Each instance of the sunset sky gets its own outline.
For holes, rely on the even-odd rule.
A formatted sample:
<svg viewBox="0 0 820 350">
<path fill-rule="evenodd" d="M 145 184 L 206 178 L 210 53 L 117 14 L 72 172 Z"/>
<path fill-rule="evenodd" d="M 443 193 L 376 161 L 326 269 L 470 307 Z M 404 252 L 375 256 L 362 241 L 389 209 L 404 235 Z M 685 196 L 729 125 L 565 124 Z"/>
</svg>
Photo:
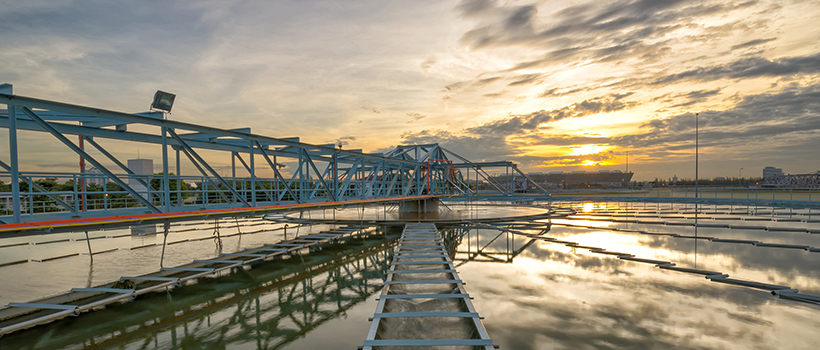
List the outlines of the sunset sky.
<svg viewBox="0 0 820 350">
<path fill-rule="evenodd" d="M 384 151 L 399 144 L 436 143 L 474 161 L 512 160 L 528 172 L 625 170 L 626 152 L 636 180 L 694 176 L 695 114 L 699 112 L 701 177 L 742 176 L 761 176 L 763 166 L 776 166 L 793 175 L 820 170 L 820 1 L 494 1 L 488 0 L 436 1 L 80 1 L 0 0 L 0 83 L 13 83 L 15 94 L 130 112 L 147 111 L 153 92 L 160 88 L 178 95 L 171 119 L 226 128 L 251 127 L 254 133 L 277 137 L 298 136 L 307 143 L 339 143 L 368 152 Z M 125 158 L 136 156 L 136 149 L 116 150 Z"/>
</svg>

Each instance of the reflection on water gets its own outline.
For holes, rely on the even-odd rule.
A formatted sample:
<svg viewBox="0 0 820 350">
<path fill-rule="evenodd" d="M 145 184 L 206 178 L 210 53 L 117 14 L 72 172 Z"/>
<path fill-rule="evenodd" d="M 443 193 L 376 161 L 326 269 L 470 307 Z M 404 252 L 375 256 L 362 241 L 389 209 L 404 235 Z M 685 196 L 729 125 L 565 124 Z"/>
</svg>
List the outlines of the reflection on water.
<svg viewBox="0 0 820 350">
<path fill-rule="evenodd" d="M 494 342 L 509 349 L 643 348 L 744 349 L 755 348 L 814 349 L 820 345 L 814 333 L 820 326 L 817 316 L 820 306 L 776 298 L 765 291 L 712 282 L 700 276 L 660 269 L 651 265 L 593 253 L 586 249 L 539 241 L 519 254 L 511 264 L 469 263 L 459 268 L 460 276 L 471 283 L 470 291 Z M 698 267 L 728 273 L 733 277 L 790 286 L 803 292 L 820 296 L 820 254 L 812 251 L 700 240 L 664 235 L 655 235 L 620 231 L 629 230 L 694 235 L 694 227 L 670 226 L 629 223 L 609 223 L 590 228 L 562 227 L 560 223 L 577 224 L 576 220 L 553 220 L 554 225 L 546 235 L 562 240 L 636 255 L 637 257 L 672 261 L 683 267 L 694 267 L 696 242 Z M 781 232 L 719 228 L 700 228 L 698 234 L 761 241 L 785 241 L 796 244 L 818 247 L 818 237 L 809 233 Z M 579 214 L 600 214 L 599 210 L 622 210 L 627 209 L 611 204 L 596 203 L 596 207 L 580 206 Z M 498 235 L 499 231 L 481 229 L 481 240 L 489 242 Z M 505 250 L 510 244 L 498 239 L 485 249 Z M 662 207 L 632 209 L 659 211 L 677 210 L 668 204 Z M 533 242 L 517 235 L 515 247 Z M 816 227 L 814 222 L 802 222 L 803 227 Z M 461 246 L 465 251 L 467 243 L 462 241 Z"/>
<path fill-rule="evenodd" d="M 653 349 L 817 349 L 820 344 L 815 330 L 820 329 L 819 305 L 777 298 L 763 290 L 712 282 L 702 276 L 657 268 L 653 265 L 595 253 L 588 249 L 535 239 L 488 227 L 451 226 L 444 236 L 464 281 L 491 337 L 502 349 L 583 349 L 606 348 Z M 262 266 L 225 277 L 202 280 L 196 284 L 30 330 L 0 339 L 2 349 L 28 344 L 28 349 L 61 347 L 93 349 L 111 347 L 130 349 L 216 348 L 277 349 L 352 348 L 363 343 L 375 307 L 374 294 L 380 290 L 391 252 L 390 242 L 381 238 L 305 256 L 305 266 L 297 259 L 290 259 L 285 266 Z M 578 209 L 578 215 L 565 219 L 505 223 L 501 228 L 526 223 L 515 230 L 646 258 L 674 262 L 679 267 L 693 267 L 726 273 L 735 278 L 788 286 L 806 294 L 820 295 L 820 251 L 732 242 L 726 240 L 744 240 L 820 248 L 820 224 L 817 209 L 728 206 L 699 206 L 698 222 L 732 227 L 699 227 L 695 240 L 694 205 L 662 203 L 597 203 L 563 203 Z M 20 264 L 0 268 L 0 278 L 11 282 L 0 288 L 0 296 L 6 302 L 32 299 L 24 294 L 39 295 L 102 282 L 141 271 L 156 271 L 159 262 L 160 246 L 96 254 L 93 266 L 84 255 L 49 262 Z M 213 223 L 172 227 L 168 241 L 187 240 L 167 247 L 165 266 L 177 265 L 214 255 Z M 85 248 L 84 233 L 0 240 L 1 246 L 27 240 L 76 239 L 61 243 L 0 248 L 4 261 L 82 252 Z M 282 225 L 238 226 L 232 222 L 222 222 L 219 230 L 226 252 L 283 239 Z M 94 251 L 159 243 L 163 235 L 92 239 L 101 236 L 118 236 L 118 232 L 90 232 Z M 751 225 L 807 229 L 802 232 L 758 229 Z M 25 280 L 30 275 L 55 276 L 56 282 Z M 350 207 L 335 215 L 362 217 L 362 212 Z M 313 218 L 333 215 L 333 211 L 313 212 Z M 264 233 L 236 235 L 238 229 L 246 233 L 260 228 Z M 302 227 L 300 233 L 323 229 Z M 386 213 L 370 207 L 373 216 Z M 252 220 L 240 224 L 257 224 Z"/>
<path fill-rule="evenodd" d="M 537 207 L 502 205 L 498 205 L 486 203 L 456 204 L 442 202 L 437 215 L 419 214 L 414 216 L 410 213 L 400 211 L 398 205 L 371 205 L 363 207 L 348 207 L 301 211 L 287 214 L 289 218 L 320 222 L 326 220 L 365 221 L 407 221 L 420 220 L 451 221 L 493 219 L 504 217 L 514 217 L 547 213 L 547 209 L 543 207 Z"/>
<path fill-rule="evenodd" d="M 226 348 L 245 347 L 256 349 L 300 348 L 304 337 L 311 331 L 328 323 L 348 317 L 350 312 L 362 313 L 354 309 L 360 308 L 380 290 L 391 258 L 395 238 L 387 239 L 383 236 L 375 236 L 365 240 L 357 239 L 299 258 L 258 265 L 228 276 L 200 279 L 197 284 L 173 289 L 166 293 L 156 293 L 141 297 L 137 301 L 113 306 L 77 318 L 61 320 L 45 326 L 16 333 L 3 339 L 3 346 L 35 349 L 70 348 L 103 349 L 114 347 L 129 349 Z M 358 338 L 349 336 L 345 339 L 326 338 L 320 334 L 313 334 L 311 340 L 353 346 L 359 342 Z M 339 335 L 331 332 L 327 336 Z"/>
<path fill-rule="evenodd" d="M 0 303 L 19 302 L 67 291 L 71 288 L 103 284 L 127 276 L 153 272 L 159 269 L 161 259 L 164 266 L 176 266 L 189 263 L 194 259 L 208 259 L 218 255 L 217 247 L 213 239 L 215 230 L 220 230 L 225 252 L 232 252 L 282 240 L 283 236 L 282 225 L 257 218 L 220 220 L 216 227 L 213 221 L 198 221 L 173 224 L 170 228 L 164 258 L 162 253 L 164 234 L 133 235 L 128 227 L 87 232 L 91 240 L 87 241 L 85 232 L 77 232 L 6 238 L 0 240 L 0 264 L 19 261 L 26 262 L 13 265 L 0 267 L 0 280 L 8 281 L 10 285 L 0 287 Z M 300 228 L 302 233 L 318 232 L 331 226 L 317 225 L 309 228 Z M 88 254 L 89 242 L 93 253 L 93 263 Z M 31 278 L 27 276 L 48 276 L 48 278 Z"/>
</svg>

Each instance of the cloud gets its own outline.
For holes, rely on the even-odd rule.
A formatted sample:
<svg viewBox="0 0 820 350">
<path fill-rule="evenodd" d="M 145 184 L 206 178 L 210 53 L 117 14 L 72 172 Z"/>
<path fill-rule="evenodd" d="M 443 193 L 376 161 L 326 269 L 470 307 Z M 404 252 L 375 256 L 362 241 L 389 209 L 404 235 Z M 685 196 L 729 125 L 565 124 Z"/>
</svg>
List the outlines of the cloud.
<svg viewBox="0 0 820 350">
<path fill-rule="evenodd" d="M 495 9 L 495 0 L 464 0 L 457 5 L 456 9 L 461 12 L 463 16 L 467 17 L 478 16 L 486 13 Z"/>
<path fill-rule="evenodd" d="M 350 142 L 357 140 L 357 138 L 353 136 L 344 136 L 337 139 L 333 142 L 336 145 L 346 146 L 350 144 Z"/>
<path fill-rule="evenodd" d="M 623 98 L 630 95 L 621 95 L 613 94 L 613 95 L 597 97 L 578 102 L 571 105 L 549 111 L 541 110 L 523 115 L 515 115 L 505 119 L 501 119 L 478 126 L 465 129 L 467 133 L 478 135 L 498 135 L 503 137 L 521 134 L 538 129 L 543 124 L 553 122 L 568 118 L 580 118 L 599 113 L 609 113 L 634 107 L 638 103 L 631 101 L 622 101 Z"/>
<path fill-rule="evenodd" d="M 551 88 L 537 96 L 543 98 L 556 97 L 560 97 L 574 94 L 579 92 L 586 91 L 585 88 L 570 88 L 572 89 L 564 88 Z"/>
<path fill-rule="evenodd" d="M 740 44 L 734 45 L 732 46 L 730 50 L 735 50 L 739 49 L 752 47 L 756 46 L 776 40 L 778 39 L 774 36 L 773 38 L 757 39 L 748 41 Z"/>
<path fill-rule="evenodd" d="M 681 103 L 677 104 L 670 107 L 684 107 L 689 106 L 706 101 L 710 97 L 719 94 L 724 88 L 718 88 L 710 90 L 700 90 L 692 91 L 685 93 L 678 94 L 676 97 L 684 98 L 688 101 Z"/>
<path fill-rule="evenodd" d="M 435 65 L 438 61 L 439 60 L 435 57 L 431 57 L 429 58 L 420 64 L 420 67 L 424 69 L 428 69 Z"/>
<path fill-rule="evenodd" d="M 538 81 L 547 75 L 539 73 L 535 73 L 533 74 L 528 74 L 511 77 L 515 80 L 507 85 L 509 86 L 526 85 Z"/>
<path fill-rule="evenodd" d="M 412 119 L 408 121 L 407 124 L 411 124 L 420 120 L 428 116 L 424 115 L 422 115 L 418 113 L 412 112 L 411 113 L 407 113 L 407 116 L 411 118 Z"/>
<path fill-rule="evenodd" d="M 544 10 L 543 4 L 510 3 L 487 0 L 464 0 L 456 8 L 462 17 L 475 23 L 474 27 L 462 35 L 460 42 L 476 51 L 522 50 L 530 52 L 525 59 L 515 58 L 508 68 L 480 73 L 493 76 L 492 81 L 504 79 L 512 93 L 531 85 L 546 85 L 559 80 L 547 79 L 575 69 L 611 71 L 613 66 L 620 66 L 623 72 L 586 79 L 582 86 L 550 86 L 536 96 L 541 98 L 562 97 L 588 91 L 636 90 L 691 81 L 709 81 L 727 78 L 738 80 L 758 76 L 779 77 L 797 74 L 812 74 L 818 71 L 816 57 L 768 59 L 762 57 L 764 50 L 751 57 L 730 58 L 731 62 L 698 67 L 669 63 L 679 57 L 691 56 L 693 47 L 713 47 L 726 37 L 742 44 L 735 44 L 733 51 L 776 42 L 779 37 L 754 38 L 775 19 L 768 17 L 741 15 L 756 11 L 773 14 L 782 9 L 757 1 L 728 1 L 709 2 L 629 0 L 574 4 L 564 8 Z M 458 94 L 471 92 L 487 83 L 477 78 L 448 85 L 447 90 Z M 696 105 L 706 101 L 706 97 L 690 98 L 671 106 L 678 108 Z M 700 53 L 700 57 L 690 61 L 723 61 Z M 480 91 L 482 97 L 500 97 L 498 93 Z"/>
<path fill-rule="evenodd" d="M 491 160 L 514 158 L 522 162 L 542 164 L 545 158 L 541 157 L 524 157 L 517 153 L 515 142 L 507 139 L 514 136 L 518 142 L 537 144 L 542 140 L 538 130 L 545 130 L 549 128 L 546 124 L 569 118 L 581 118 L 596 114 L 617 112 L 635 107 L 638 102 L 625 100 L 634 93 L 626 93 L 595 97 L 552 110 L 540 110 L 526 114 L 516 115 L 464 129 L 458 133 L 441 130 L 431 130 L 427 129 L 416 132 L 406 132 L 402 134 L 402 142 L 406 144 L 418 143 L 422 144 L 439 143 L 444 147 L 469 158 Z M 591 156 L 579 156 L 567 161 L 566 157 L 546 160 L 578 165 Z M 602 155 L 597 160 L 605 160 L 607 156 Z M 569 139 L 576 141 L 582 138 L 575 137 Z"/>
<path fill-rule="evenodd" d="M 701 147 L 713 147 L 725 149 L 731 147 L 748 147 L 749 139 L 783 146 L 806 143 L 803 150 L 789 154 L 788 157 L 801 157 L 810 155 L 809 149 L 820 148 L 816 136 L 820 129 L 820 84 L 803 87 L 792 87 L 779 92 L 744 96 L 734 107 L 721 111 L 700 111 L 700 135 Z M 662 119 L 652 120 L 641 125 L 642 132 L 612 138 L 606 141 L 619 147 L 662 149 L 674 151 L 694 149 L 694 116 L 691 112 Z M 759 153 L 761 157 L 774 150 Z"/>
<path fill-rule="evenodd" d="M 617 153 L 609 152 L 579 156 L 523 156 L 520 146 L 556 146 L 563 147 L 582 144 L 599 144 L 632 150 L 630 154 L 640 154 L 648 160 L 668 161 L 677 157 L 689 157 L 694 147 L 694 114 L 686 113 L 644 122 L 635 132 L 609 137 L 590 135 L 575 135 L 547 132 L 549 123 L 568 118 L 580 118 L 599 113 L 608 113 L 625 110 L 639 105 L 643 102 L 629 100 L 631 93 L 597 97 L 552 110 L 542 110 L 520 115 L 516 115 L 464 129 L 458 132 L 431 130 L 403 133 L 402 138 L 405 143 L 439 143 L 444 147 L 469 158 L 492 160 L 504 159 L 517 161 L 528 166 L 556 165 L 567 166 L 581 165 L 586 160 L 601 162 L 617 158 Z M 768 144 L 766 151 L 757 152 L 758 159 L 768 158 L 770 154 L 789 154 L 781 157 L 782 161 L 812 157 L 814 150 L 820 147 L 820 84 L 802 87 L 793 86 L 782 91 L 742 96 L 735 105 L 724 110 L 706 110 L 700 112 L 700 140 L 701 152 L 708 152 L 709 148 L 726 152 L 730 149 L 748 150 L 750 139 Z M 702 101 L 720 93 L 722 88 L 690 91 L 673 95 L 691 101 Z"/>
<path fill-rule="evenodd" d="M 764 77 L 781 77 L 802 74 L 820 74 L 820 52 L 807 56 L 791 57 L 771 60 L 760 57 L 743 58 L 724 65 L 716 65 L 691 69 L 678 73 L 668 75 L 652 81 L 649 85 L 666 85 L 688 80 L 701 81 L 712 81 L 722 79 L 746 79 Z"/>
<path fill-rule="evenodd" d="M 503 91 L 502 91 L 494 93 L 490 93 L 482 95 L 483 97 L 492 98 L 499 98 L 504 96 L 509 92 L 505 90 Z"/>
<path fill-rule="evenodd" d="M 384 112 L 383 110 L 380 110 L 377 108 L 376 107 L 362 106 L 361 109 L 372 112 L 372 113 L 376 114 L 380 114 Z"/>
<path fill-rule="evenodd" d="M 477 87 L 484 86 L 492 83 L 502 78 L 497 76 L 496 77 L 492 77 L 478 80 L 471 84 L 472 86 Z"/>
<path fill-rule="evenodd" d="M 549 48 L 553 49 L 541 59 L 520 64 L 517 69 L 531 68 L 562 60 L 586 58 L 606 61 L 624 58 L 630 56 L 651 60 L 672 54 L 667 41 L 658 39 L 684 28 L 701 30 L 705 33 L 714 28 L 697 24 L 698 20 L 706 16 L 725 14 L 754 5 L 755 2 L 738 3 L 728 2 L 707 5 L 680 0 L 658 1 L 636 0 L 574 5 L 553 13 L 548 20 L 538 16 L 538 8 L 534 5 L 499 5 L 494 1 L 464 1 L 457 7 L 465 18 L 479 19 L 477 26 L 463 35 L 461 42 L 475 49 L 516 45 L 520 46 Z M 721 27 L 721 31 L 739 29 L 739 26 Z M 583 42 L 584 46 L 577 46 L 578 42 Z M 706 36 L 699 40 L 708 40 Z"/>
</svg>

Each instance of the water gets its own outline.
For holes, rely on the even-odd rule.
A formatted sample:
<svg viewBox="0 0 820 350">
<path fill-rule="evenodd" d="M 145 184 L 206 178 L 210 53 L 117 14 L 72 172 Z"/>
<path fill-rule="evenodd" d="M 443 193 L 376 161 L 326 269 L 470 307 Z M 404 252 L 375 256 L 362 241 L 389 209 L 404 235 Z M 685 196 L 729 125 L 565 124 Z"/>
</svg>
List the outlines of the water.
<svg viewBox="0 0 820 350">
<path fill-rule="evenodd" d="M 710 281 L 698 275 L 668 270 L 579 248 L 484 228 L 473 229 L 456 240 L 454 262 L 492 339 L 503 349 L 679 348 L 684 349 L 814 349 L 820 347 L 815 331 L 820 328 L 819 305 L 777 298 L 766 291 Z M 94 349 L 111 348 L 134 349 L 282 349 L 355 348 L 366 337 L 384 272 L 390 263 L 394 234 L 350 243 L 309 256 L 303 264 L 298 258 L 255 267 L 249 270 L 223 277 L 201 279 L 198 283 L 85 314 L 0 338 L 1 349 Z M 580 215 L 570 219 L 553 219 L 551 229 L 544 236 L 647 258 L 670 261 L 682 267 L 695 267 L 728 274 L 733 278 L 790 286 L 805 294 L 820 295 L 820 253 L 807 251 L 621 231 L 626 230 L 693 236 L 695 227 L 603 221 L 624 214 L 652 216 L 636 218 L 647 221 L 690 222 L 694 214 L 692 204 L 560 203 L 578 208 Z M 87 255 L 0 267 L 2 302 L 31 300 L 35 297 L 158 270 L 160 246 L 98 254 L 92 265 Z M 709 206 L 700 208 L 699 223 L 820 229 L 820 223 L 773 221 L 779 219 L 817 220 L 818 210 L 760 208 Z M 166 267 L 216 255 L 212 221 L 184 227 L 201 229 L 169 234 L 169 240 L 204 239 L 171 245 L 166 252 Z M 820 235 L 812 233 L 699 227 L 696 235 L 820 247 Z M 28 257 L 34 259 L 86 251 L 85 241 L 0 248 L 0 263 Z M 222 238 L 225 252 L 282 240 L 281 224 L 238 227 L 244 232 L 265 229 L 258 233 Z M 92 239 L 92 249 L 127 248 L 163 241 L 162 235 Z M 1 239 L 0 245 L 28 241 L 86 237 L 79 233 Z M 238 233 L 232 220 L 222 223 L 221 235 Z M 712 214 L 708 211 L 748 212 L 770 212 L 766 215 Z M 128 230 L 89 233 L 92 237 L 123 234 Z M 409 308 L 427 309 L 436 305 L 405 305 Z M 314 233 L 328 226 L 310 228 Z M 541 231 L 520 229 L 531 234 Z"/>
<path fill-rule="evenodd" d="M 547 209 L 520 205 L 499 205 L 491 203 L 473 203 L 469 204 L 442 204 L 438 213 L 432 216 L 428 213 L 422 214 L 422 220 L 430 220 L 439 222 L 468 220 L 477 221 L 484 219 L 490 220 L 501 217 L 518 217 L 545 213 Z M 363 207 L 350 207 L 342 209 L 322 209 L 291 213 L 285 216 L 295 219 L 306 219 L 320 222 L 328 220 L 361 221 L 383 221 L 416 220 L 412 214 L 400 213 L 397 206 L 379 205 Z"/>
</svg>

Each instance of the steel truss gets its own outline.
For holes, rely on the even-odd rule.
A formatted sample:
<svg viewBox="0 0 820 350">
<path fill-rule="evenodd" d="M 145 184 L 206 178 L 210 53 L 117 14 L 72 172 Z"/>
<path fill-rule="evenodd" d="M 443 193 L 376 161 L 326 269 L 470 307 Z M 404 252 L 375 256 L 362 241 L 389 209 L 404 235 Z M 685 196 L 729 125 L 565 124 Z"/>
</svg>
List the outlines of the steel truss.
<svg viewBox="0 0 820 350">
<path fill-rule="evenodd" d="M 0 178 L 10 179 L 11 191 L 5 194 L 7 205 L 0 212 L 1 223 L 13 223 L 157 213 L 170 213 L 200 210 L 259 207 L 296 203 L 336 202 L 349 200 L 475 194 L 482 179 L 491 183 L 491 189 L 506 195 L 512 194 L 512 185 L 494 183 L 484 171 L 484 167 L 502 167 L 520 173 L 512 162 L 473 163 L 437 145 L 401 146 L 385 154 L 368 154 L 358 150 L 343 150 L 332 145 L 316 145 L 300 142 L 298 138 L 276 138 L 251 133 L 250 128 L 224 129 L 166 119 L 164 113 L 152 112 L 132 114 L 14 95 L 10 84 L 1 84 L 0 89 L 0 104 L 8 105 L 6 110 L 0 110 L 0 126 L 9 129 L 9 163 L 0 160 Z M 19 130 L 48 133 L 78 156 L 80 172 L 65 173 L 25 171 L 18 155 L 25 149 L 18 144 Z M 123 141 L 161 146 L 161 174 L 136 174 L 112 151 L 123 147 Z M 203 152 L 217 151 L 231 154 L 231 176 L 221 176 Z M 72 189 L 59 191 L 45 188 L 38 182 L 47 178 L 73 185 Z M 195 168 L 196 173 L 180 174 L 182 165 Z M 85 171 L 86 162 L 101 172 L 92 174 Z M 259 177 L 260 169 L 265 169 L 274 177 Z M 237 165 L 249 175 L 240 177 L 236 173 Z M 100 188 L 88 187 L 91 181 L 104 183 Z M 176 174 L 170 174 L 171 160 L 175 160 Z M 104 147 L 100 139 L 114 146 Z M 175 153 L 173 159 L 169 155 L 169 149 Z"/>
<path fill-rule="evenodd" d="M 424 145 L 410 145 L 400 146 L 386 153 L 385 157 L 392 157 L 419 162 L 426 162 L 435 174 L 431 177 L 436 185 L 448 185 L 452 193 L 456 195 L 499 194 L 507 196 L 515 195 L 516 187 L 514 181 L 499 182 L 486 172 L 486 168 L 496 171 L 503 170 L 509 179 L 513 176 L 524 178 L 535 187 L 536 193 L 550 195 L 548 191 L 533 180 L 519 169 L 515 163 L 509 161 L 489 162 L 473 162 L 437 144 L 428 144 Z M 432 184 L 427 188 L 434 188 Z"/>
</svg>

